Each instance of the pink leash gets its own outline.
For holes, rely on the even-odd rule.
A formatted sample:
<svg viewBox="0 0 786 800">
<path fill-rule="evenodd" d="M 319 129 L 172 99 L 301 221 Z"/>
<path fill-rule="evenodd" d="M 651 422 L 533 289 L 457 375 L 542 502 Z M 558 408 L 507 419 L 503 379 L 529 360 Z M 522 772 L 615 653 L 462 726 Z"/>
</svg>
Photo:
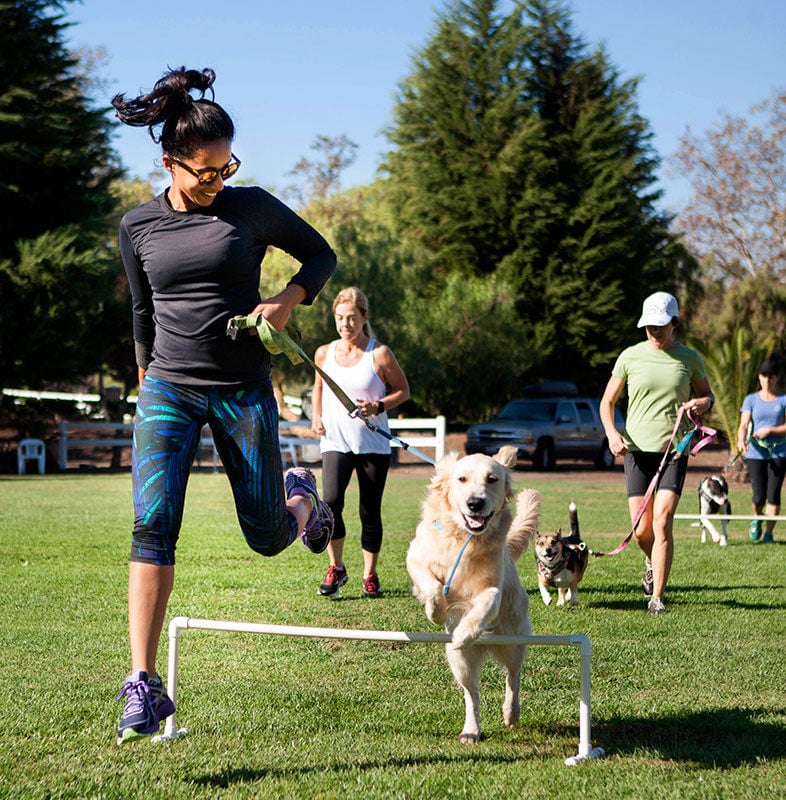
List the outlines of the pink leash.
<svg viewBox="0 0 786 800">
<path fill-rule="evenodd" d="M 631 530 L 624 540 L 613 550 L 607 553 L 589 550 L 593 556 L 598 557 L 618 554 L 623 551 L 630 541 L 634 534 L 637 526 L 656 488 L 659 479 L 667 463 L 670 459 L 670 450 L 679 429 L 684 412 L 695 426 L 683 436 L 671 457 L 676 458 L 681 456 L 688 447 L 692 438 L 698 432 L 700 436 L 699 440 L 690 450 L 690 455 L 695 455 L 717 437 L 717 430 L 699 424 L 692 416 L 681 407 L 678 413 L 672 433 L 659 466 L 649 485 L 633 519 Z"/>
</svg>

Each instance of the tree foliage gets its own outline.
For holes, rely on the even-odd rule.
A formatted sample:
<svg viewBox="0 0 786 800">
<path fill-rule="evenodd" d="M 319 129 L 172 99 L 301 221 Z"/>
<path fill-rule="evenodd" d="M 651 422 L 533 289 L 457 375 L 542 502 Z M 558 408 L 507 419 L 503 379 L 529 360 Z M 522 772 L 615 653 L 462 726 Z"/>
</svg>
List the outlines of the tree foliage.
<svg viewBox="0 0 786 800">
<path fill-rule="evenodd" d="M 737 326 L 728 338 L 710 347 L 705 342 L 694 339 L 690 342 L 702 355 L 710 383 L 716 398 L 713 410 L 713 421 L 722 431 L 731 447 L 732 452 L 736 452 L 736 436 L 739 423 L 740 408 L 746 395 L 756 390 L 758 369 L 761 362 L 771 354 L 774 341 L 773 336 L 757 340 L 746 326 Z"/>
<path fill-rule="evenodd" d="M 403 332 L 407 314 L 406 267 L 407 253 L 394 233 L 387 206 L 384 201 L 382 184 L 378 182 L 370 186 L 353 189 L 321 199 L 314 198 L 300 213 L 325 236 L 337 254 L 338 266 L 330 281 L 311 306 L 299 306 L 292 319 L 302 334 L 304 348 L 312 354 L 320 344 L 337 338 L 331 303 L 341 289 L 355 284 L 369 297 L 371 326 L 379 339 L 390 346 L 399 357 L 408 342 Z M 276 294 L 298 269 L 297 263 L 285 253 L 272 249 L 266 256 L 262 268 L 261 291 L 263 297 Z M 313 383 L 313 374 L 301 366 L 292 367 L 281 357 L 275 361 L 276 372 L 284 375 L 290 388 L 305 388 Z"/>
<path fill-rule="evenodd" d="M 731 280 L 718 278 L 711 273 L 703 277 L 701 296 L 697 298 L 689 312 L 691 336 L 697 341 L 705 342 L 707 348 L 718 342 L 726 342 L 735 336 L 736 329 L 743 324 L 752 337 L 764 341 L 773 340 L 775 351 L 782 351 L 786 335 L 786 284 L 773 278 L 765 271 L 757 271 L 739 279 Z"/>
<path fill-rule="evenodd" d="M 779 91 L 772 98 L 754 106 L 748 119 L 728 114 L 723 115 L 718 125 L 701 137 L 686 131 L 674 159 L 681 173 L 692 185 L 692 197 L 677 221 L 689 245 L 704 262 L 710 275 L 721 279 L 726 285 L 760 271 L 774 279 L 783 281 L 786 276 L 786 92 Z"/>
<path fill-rule="evenodd" d="M 499 390 L 541 378 L 572 378 L 588 390 L 599 388 L 606 379 L 610 362 L 623 344 L 629 343 L 642 298 L 656 289 L 680 290 L 691 281 L 696 264 L 667 229 L 671 220 L 656 211 L 655 170 L 659 163 L 650 145 L 651 134 L 636 108 L 636 81 L 621 81 L 602 50 L 591 52 L 573 32 L 569 15 L 561 3 L 544 0 L 514 3 L 510 14 L 501 14 L 499 0 L 451 1 L 437 20 L 435 33 L 414 59 L 411 74 L 402 82 L 387 136 L 394 147 L 385 158 L 389 198 L 401 238 L 424 256 L 408 275 L 430 309 L 456 310 L 459 318 L 474 319 L 474 303 L 469 294 L 455 293 L 448 309 L 441 299 L 447 287 L 493 275 L 515 310 L 516 324 L 497 332 L 505 338 L 507 354 L 527 354 L 495 362 L 478 349 L 474 369 Z M 447 374 L 442 390 L 437 389 L 428 402 L 438 406 L 456 394 Z M 496 306 L 481 324 L 495 327 Z M 452 320 L 446 315 L 439 327 L 449 331 Z"/>
<path fill-rule="evenodd" d="M 16 0 L 0 3 L 0 170 L 5 178 L 0 186 L 0 359 L 0 384 L 39 387 L 44 383 L 79 378 L 99 368 L 103 361 L 105 340 L 93 334 L 105 311 L 104 303 L 111 294 L 120 268 L 109 241 L 108 220 L 115 203 L 109 184 L 119 173 L 110 144 L 110 125 L 104 110 L 93 108 L 80 83 L 78 65 L 64 47 L 62 11 L 68 1 Z"/>
<path fill-rule="evenodd" d="M 344 135 L 337 137 L 318 135 L 311 146 L 312 150 L 322 156 L 314 160 L 303 156 L 289 173 L 305 181 L 305 187 L 294 185 L 287 188 L 286 192 L 293 195 L 303 204 L 307 197 L 310 201 L 324 200 L 340 190 L 342 172 L 354 163 L 357 153 L 357 144 Z"/>
<path fill-rule="evenodd" d="M 742 322 L 751 342 L 782 352 L 786 343 L 786 93 L 779 91 L 772 98 L 753 106 L 749 119 L 723 114 L 716 125 L 702 136 L 686 132 L 672 160 L 692 186 L 691 198 L 675 224 L 684 230 L 686 243 L 701 260 L 701 291 L 697 292 L 691 322 L 691 334 L 707 348 L 724 347 L 735 341 Z"/>
<path fill-rule="evenodd" d="M 486 416 L 517 390 L 518 375 L 534 363 L 536 351 L 516 309 L 515 290 L 497 275 L 465 276 L 455 273 L 446 278 L 438 295 L 426 298 L 411 290 L 407 294 L 405 342 L 399 353 L 418 404 L 430 414 L 442 413 L 452 420 L 472 420 Z"/>
</svg>

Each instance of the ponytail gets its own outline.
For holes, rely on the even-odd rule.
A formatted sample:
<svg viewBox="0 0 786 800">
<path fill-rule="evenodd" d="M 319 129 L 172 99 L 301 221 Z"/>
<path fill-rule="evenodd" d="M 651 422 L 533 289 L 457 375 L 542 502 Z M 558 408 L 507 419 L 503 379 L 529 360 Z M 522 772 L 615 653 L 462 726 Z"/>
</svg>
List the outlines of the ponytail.
<svg viewBox="0 0 786 800">
<path fill-rule="evenodd" d="M 156 82 L 152 91 L 129 100 L 122 94 L 117 94 L 111 101 L 121 122 L 131 126 L 148 127 L 151 138 L 162 145 L 163 151 L 179 158 L 187 158 L 203 146 L 219 140 L 233 141 L 235 131 L 233 122 L 224 109 L 214 101 L 214 90 L 215 72 L 208 67 L 200 71 L 182 67 L 166 73 Z M 195 100 L 190 93 L 196 89 L 200 96 Z M 155 127 L 163 125 L 160 135 L 156 136 Z M 207 91 L 211 93 L 211 99 L 204 98 Z"/>
</svg>

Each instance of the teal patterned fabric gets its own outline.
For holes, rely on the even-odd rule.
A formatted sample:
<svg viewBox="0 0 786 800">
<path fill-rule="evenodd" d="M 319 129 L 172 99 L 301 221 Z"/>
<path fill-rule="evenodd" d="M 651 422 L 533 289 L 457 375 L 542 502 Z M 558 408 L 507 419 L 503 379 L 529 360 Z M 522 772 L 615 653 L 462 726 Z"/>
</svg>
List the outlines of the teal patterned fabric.
<svg viewBox="0 0 786 800">
<path fill-rule="evenodd" d="M 276 555 L 293 542 L 297 534 L 297 521 L 286 509 L 278 434 L 278 411 L 269 382 L 238 386 L 197 387 L 178 385 L 146 376 L 139 395 L 135 419 L 132 472 L 135 520 L 130 560 L 163 565 L 175 564 L 175 547 L 181 528 L 187 483 L 204 424 L 209 425 L 232 489 L 240 528 L 249 546 L 266 557 Z"/>
</svg>

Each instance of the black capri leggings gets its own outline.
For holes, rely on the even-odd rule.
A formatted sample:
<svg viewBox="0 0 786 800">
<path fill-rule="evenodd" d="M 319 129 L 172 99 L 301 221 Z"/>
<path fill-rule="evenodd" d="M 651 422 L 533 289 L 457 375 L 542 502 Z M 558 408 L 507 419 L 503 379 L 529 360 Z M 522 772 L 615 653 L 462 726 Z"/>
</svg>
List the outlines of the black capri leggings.
<svg viewBox="0 0 786 800">
<path fill-rule="evenodd" d="M 752 486 L 752 502 L 754 506 L 759 507 L 763 506 L 765 502 L 775 506 L 781 506 L 781 493 L 786 465 L 786 458 L 775 458 L 767 460 L 747 459 L 747 467 Z"/>
<path fill-rule="evenodd" d="M 361 544 L 363 549 L 371 553 L 380 553 L 383 534 L 381 514 L 382 499 L 391 458 L 389 454 L 360 454 L 329 451 L 322 454 L 322 473 L 323 499 L 330 507 L 334 516 L 334 527 L 333 540 L 345 539 L 346 529 L 342 514 L 345 503 L 345 494 L 353 472 L 357 471 L 359 495 L 359 514 L 361 525 Z"/>
</svg>

